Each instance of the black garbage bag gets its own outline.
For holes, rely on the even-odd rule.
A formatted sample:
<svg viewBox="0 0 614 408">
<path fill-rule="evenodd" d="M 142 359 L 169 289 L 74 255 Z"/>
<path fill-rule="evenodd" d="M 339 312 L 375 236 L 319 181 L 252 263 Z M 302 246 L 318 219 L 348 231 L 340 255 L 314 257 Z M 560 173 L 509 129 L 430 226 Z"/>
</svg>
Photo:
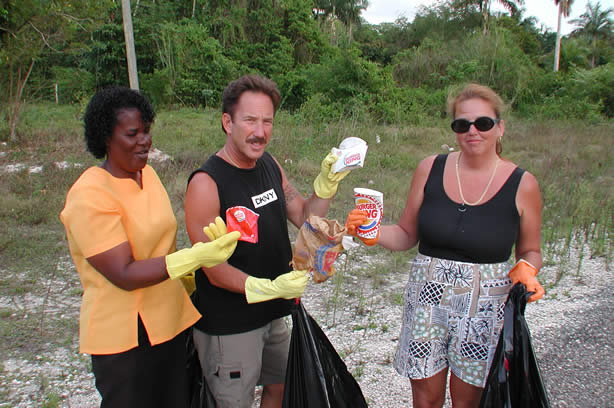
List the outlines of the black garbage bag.
<svg viewBox="0 0 614 408">
<path fill-rule="evenodd" d="M 512 287 L 505 305 L 504 314 L 504 323 L 480 403 L 480 407 L 485 408 L 549 408 L 549 402 L 541 377 L 537 361 L 531 344 L 530 333 L 524 314 L 528 298 L 532 295 L 523 284 L 517 283 Z"/>
<path fill-rule="evenodd" d="M 292 312 L 293 324 L 283 399 L 283 408 L 357 408 L 368 407 L 359 386 L 316 321 L 307 313 L 301 302 L 297 301 L 296 307 Z"/>
</svg>

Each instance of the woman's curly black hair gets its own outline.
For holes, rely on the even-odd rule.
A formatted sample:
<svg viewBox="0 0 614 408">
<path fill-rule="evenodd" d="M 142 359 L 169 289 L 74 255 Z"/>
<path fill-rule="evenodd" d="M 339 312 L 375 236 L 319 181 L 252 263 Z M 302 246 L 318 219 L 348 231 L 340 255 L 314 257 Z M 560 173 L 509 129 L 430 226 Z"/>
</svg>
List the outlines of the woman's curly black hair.
<svg viewBox="0 0 614 408">
<path fill-rule="evenodd" d="M 140 111 L 143 122 L 147 124 L 153 123 L 155 116 L 154 110 L 148 99 L 138 91 L 125 87 L 110 87 L 96 93 L 92 98 L 88 104 L 84 117 L 85 130 L 84 134 L 88 152 L 89 150 L 96 158 L 100 159 L 105 157 L 107 153 L 107 142 L 111 137 L 117 122 L 117 115 L 120 110 L 128 108 L 134 108 Z"/>
</svg>

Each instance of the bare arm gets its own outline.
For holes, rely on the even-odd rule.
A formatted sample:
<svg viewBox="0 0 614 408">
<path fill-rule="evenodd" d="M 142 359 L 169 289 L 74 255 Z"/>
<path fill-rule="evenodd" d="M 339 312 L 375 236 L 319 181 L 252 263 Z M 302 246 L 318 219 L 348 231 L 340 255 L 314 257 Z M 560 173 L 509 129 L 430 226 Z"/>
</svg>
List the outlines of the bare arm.
<svg viewBox="0 0 614 408">
<path fill-rule="evenodd" d="M 88 262 L 99 272 L 112 283 L 119 288 L 129 291 L 157 284 L 169 278 L 166 268 L 165 257 L 159 257 L 138 261 L 134 260 L 130 245 L 127 241 L 109 250 L 91 257 L 87 258 Z"/>
<path fill-rule="evenodd" d="M 516 259 L 525 259 L 539 270 L 542 266 L 541 245 L 541 223 L 542 201 L 538 183 L 535 177 L 529 172 L 525 172 L 521 180 L 516 198 L 516 203 L 520 216 L 520 223 L 519 234 L 516 242 L 515 253 Z"/>
<path fill-rule="evenodd" d="M 414 247 L 418 242 L 418 213 L 424 198 L 424 187 L 434 161 L 435 156 L 429 156 L 421 161 L 417 167 L 413 176 L 405 207 L 401 217 L 397 224 L 382 226 L 379 239 L 378 244 L 390 250 L 397 251 L 403 251 Z"/>
<path fill-rule="evenodd" d="M 192 244 L 199 242 L 208 242 L 209 240 L 204 232 L 202 228 L 214 222 L 216 216 L 220 216 L 220 206 L 217 186 L 213 179 L 203 171 L 195 174 L 189 182 L 184 205 L 187 231 Z M 202 268 L 211 283 L 215 286 L 237 293 L 244 293 L 245 283 L 248 275 L 225 262 L 210 268 Z"/>
</svg>

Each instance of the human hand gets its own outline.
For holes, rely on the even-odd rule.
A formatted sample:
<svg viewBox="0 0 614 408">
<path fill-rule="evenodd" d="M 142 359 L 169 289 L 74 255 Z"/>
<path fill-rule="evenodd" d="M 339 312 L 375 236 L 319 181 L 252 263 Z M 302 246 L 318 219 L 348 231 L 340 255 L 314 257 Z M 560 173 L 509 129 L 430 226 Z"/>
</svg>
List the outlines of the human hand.
<svg viewBox="0 0 614 408">
<path fill-rule="evenodd" d="M 227 234 L 226 225 L 220 217 L 216 217 L 215 224 L 210 223 L 208 227 L 203 228 L 204 233 L 212 240 L 206 243 L 198 242 L 191 247 L 193 248 L 187 248 L 165 256 L 165 262 L 167 267 L 167 271 L 171 279 L 177 279 L 201 267 L 211 267 L 224 262 L 231 256 L 236 247 L 240 232 L 236 231 Z"/>
<path fill-rule="evenodd" d="M 349 170 L 341 172 L 335 173 L 332 172 L 332 166 L 339 157 L 331 151 L 324 159 L 321 164 L 321 171 L 314 181 L 313 185 L 315 193 L 319 198 L 326 199 L 332 198 L 335 194 L 337 190 L 339 182 L 350 172 Z"/>
<path fill-rule="evenodd" d="M 536 268 L 530 263 L 524 259 L 520 259 L 508 274 L 514 285 L 519 282 L 525 285 L 527 292 L 535 292 L 528 300 L 528 302 L 532 302 L 542 298 L 545 293 L 543 288 L 537 279 L 536 276 L 538 272 Z"/>
<path fill-rule="evenodd" d="M 368 246 L 372 246 L 376 244 L 379 240 L 380 234 L 379 229 L 375 238 L 367 238 L 361 237 L 357 235 L 357 228 L 365 223 L 367 219 L 367 211 L 359 210 L 355 208 L 348 215 L 345 225 L 346 230 L 349 235 L 359 238 L 364 244 Z"/>
<path fill-rule="evenodd" d="M 274 280 L 249 276 L 245 283 L 245 293 L 248 304 L 256 303 L 278 298 L 291 299 L 299 297 L 304 293 L 309 277 L 306 270 L 296 270 L 280 275 Z"/>
</svg>

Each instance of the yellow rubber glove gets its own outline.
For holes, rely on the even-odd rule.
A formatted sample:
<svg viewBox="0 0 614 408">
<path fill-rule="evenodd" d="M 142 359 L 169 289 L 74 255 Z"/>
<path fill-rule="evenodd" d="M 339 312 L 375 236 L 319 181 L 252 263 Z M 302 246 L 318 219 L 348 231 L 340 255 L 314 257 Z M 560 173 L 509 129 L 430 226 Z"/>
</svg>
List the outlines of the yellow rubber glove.
<svg viewBox="0 0 614 408">
<path fill-rule="evenodd" d="M 542 298 L 545 292 L 543 288 L 536 277 L 538 270 L 530 263 L 524 259 L 520 259 L 509 273 L 509 277 L 514 285 L 519 282 L 525 285 L 527 292 L 535 292 L 528 300 L 528 302 L 532 302 Z"/>
<path fill-rule="evenodd" d="M 348 235 L 356 237 L 362 241 L 368 246 L 373 246 L 378 242 L 380 235 L 379 230 L 376 238 L 365 238 L 357 236 L 357 228 L 365 223 L 367 219 L 367 212 L 354 208 L 348 215 L 345 226 Z"/>
<path fill-rule="evenodd" d="M 299 297 L 303 294 L 309 278 L 307 272 L 303 270 L 296 270 L 280 275 L 274 280 L 252 277 L 248 277 L 245 283 L 245 293 L 248 304 L 256 303 L 278 298 L 291 299 Z"/>
<path fill-rule="evenodd" d="M 328 199 L 334 196 L 337 190 L 339 182 L 350 172 L 349 170 L 337 173 L 333 173 L 331 169 L 332 166 L 338 158 L 338 156 L 331 152 L 324 159 L 321 164 L 321 170 L 319 174 L 313 182 L 314 191 L 319 198 Z"/>
<path fill-rule="evenodd" d="M 203 229 L 205 233 L 212 241 L 207 243 L 198 242 L 190 248 L 183 249 L 168 255 L 165 258 L 168 273 L 171 279 L 177 279 L 201 267 L 211 267 L 226 261 L 232 254 L 236 247 L 240 232 L 236 231 L 227 234 L 226 226 L 220 217 L 216 217 L 215 224 L 212 223 Z"/>
<path fill-rule="evenodd" d="M 195 274 L 192 272 L 180 277 L 181 282 L 183 285 L 188 295 L 191 295 L 196 289 L 195 278 Z"/>
</svg>

